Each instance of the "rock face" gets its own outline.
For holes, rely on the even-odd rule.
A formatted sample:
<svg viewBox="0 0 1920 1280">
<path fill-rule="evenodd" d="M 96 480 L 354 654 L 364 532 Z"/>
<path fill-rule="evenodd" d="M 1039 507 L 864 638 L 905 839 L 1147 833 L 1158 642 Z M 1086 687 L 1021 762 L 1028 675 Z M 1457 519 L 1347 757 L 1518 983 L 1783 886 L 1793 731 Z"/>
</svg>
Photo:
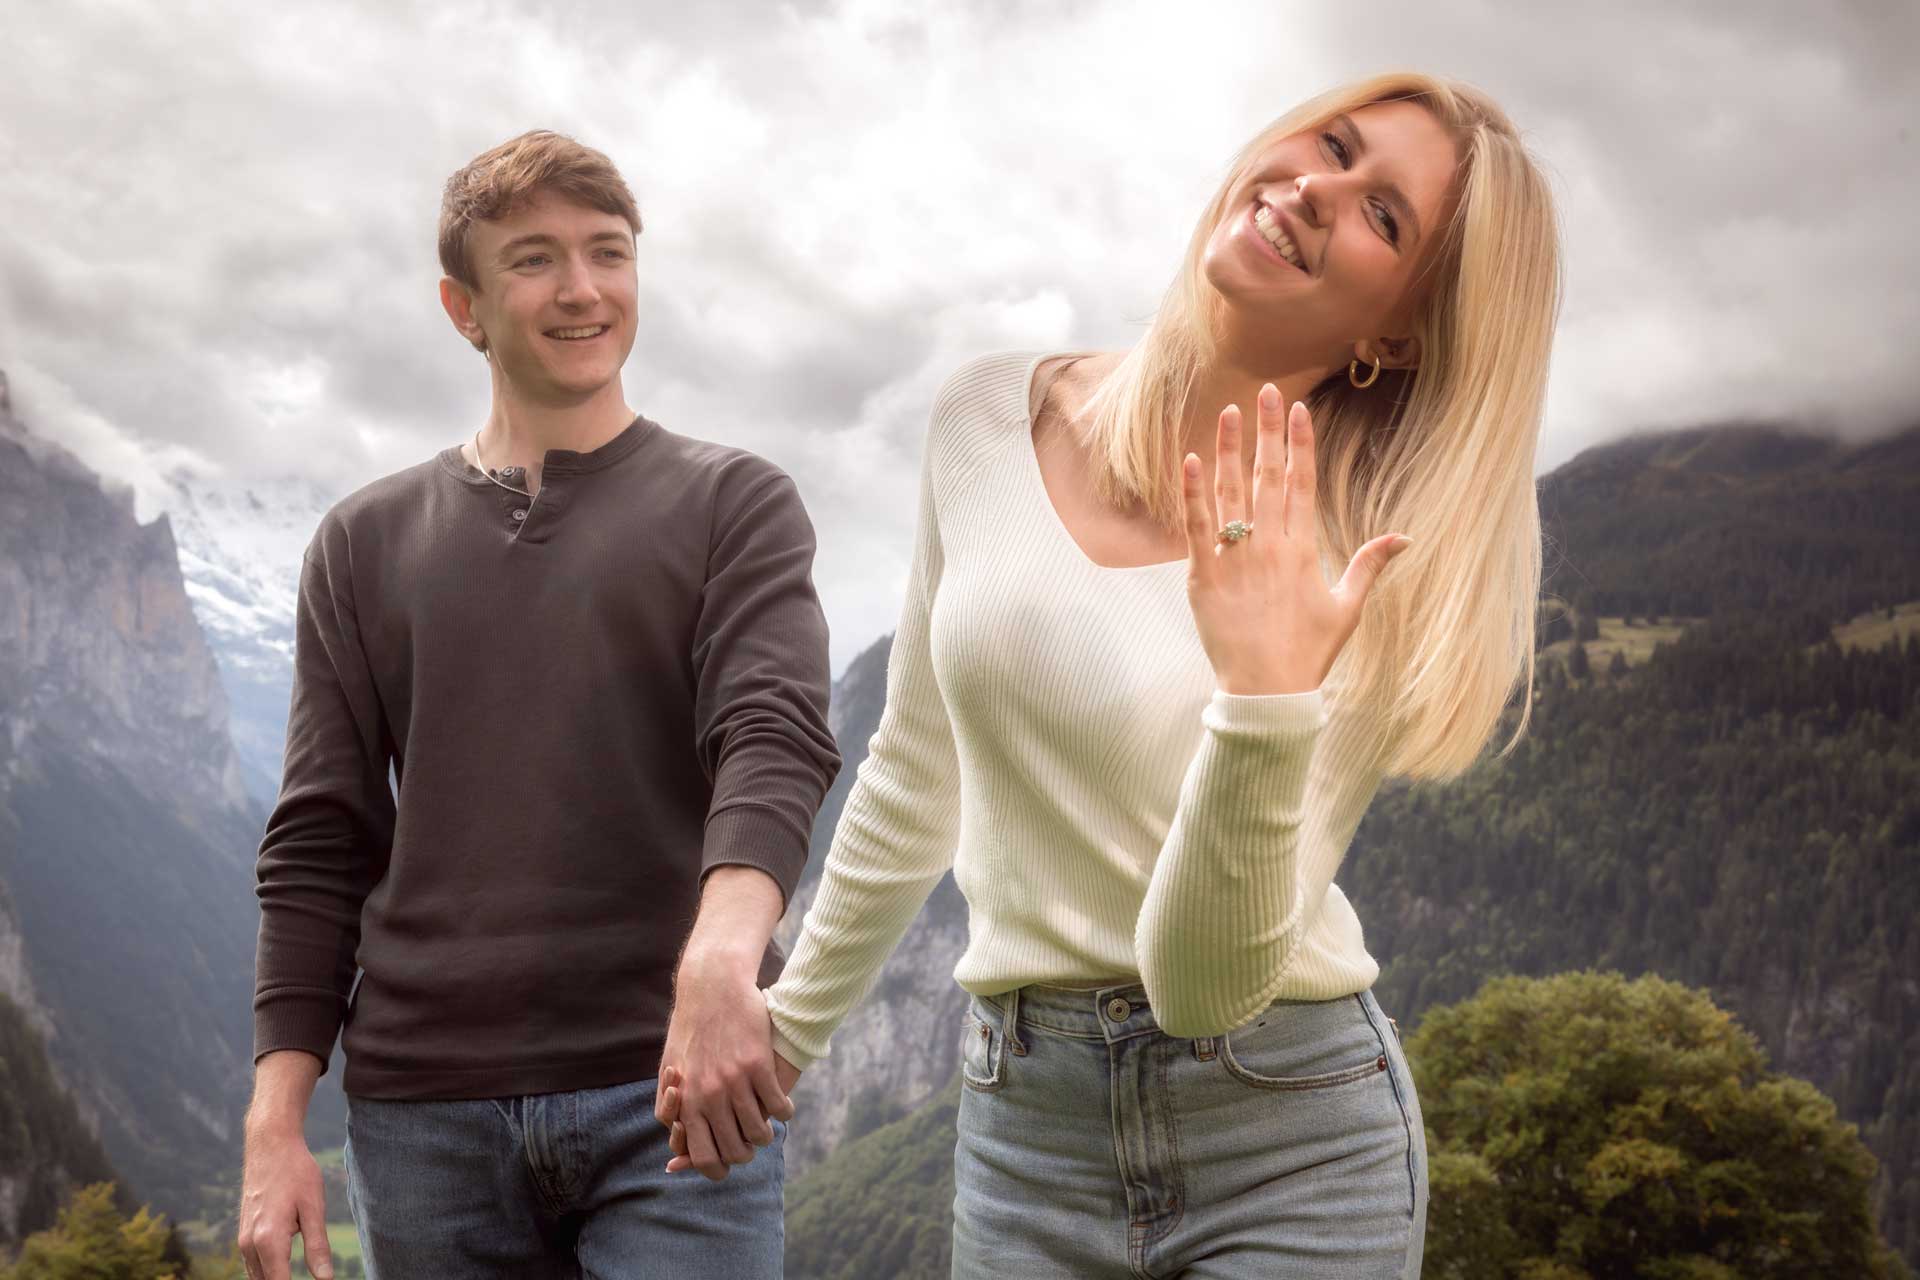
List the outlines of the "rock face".
<svg viewBox="0 0 1920 1280">
<path fill-rule="evenodd" d="M 967 942 L 966 904 L 950 876 L 943 879 L 884 966 L 876 986 L 834 1035 L 830 1056 L 807 1071 L 796 1091 L 797 1117 L 790 1130 L 785 1156 L 790 1176 L 797 1176 L 830 1155 L 841 1143 L 912 1111 L 950 1080 L 957 1065 L 965 995 L 951 977 Z M 810 864 L 777 935 L 790 952 L 818 888 L 821 864 L 885 703 L 886 661 L 892 638 L 887 636 L 855 660 L 831 691 L 830 724 L 843 756 L 843 768 L 816 821 Z"/>
<path fill-rule="evenodd" d="M 130 494 L 111 497 L 84 466 L 59 446 L 30 435 L 7 407 L 0 407 L 0 718 L 13 745 L 35 736 L 92 755 L 183 814 L 242 811 L 247 803 L 227 728 L 227 703 L 212 656 L 185 594 L 170 524 L 164 516 L 143 527 L 133 517 Z"/>
<path fill-rule="evenodd" d="M 0 986 L 44 1038 L 55 1070 L 135 1193 L 174 1214 L 196 1210 L 200 1186 L 229 1168 L 250 1072 L 250 1008 L 254 919 L 251 862 L 264 814 L 246 794 L 228 732 L 227 703 L 212 656 L 188 601 L 169 522 L 137 523 L 129 495 L 116 495 L 64 449 L 33 434 L 17 419 L 0 380 L 0 888 L 11 908 L 0 912 Z"/>
</svg>

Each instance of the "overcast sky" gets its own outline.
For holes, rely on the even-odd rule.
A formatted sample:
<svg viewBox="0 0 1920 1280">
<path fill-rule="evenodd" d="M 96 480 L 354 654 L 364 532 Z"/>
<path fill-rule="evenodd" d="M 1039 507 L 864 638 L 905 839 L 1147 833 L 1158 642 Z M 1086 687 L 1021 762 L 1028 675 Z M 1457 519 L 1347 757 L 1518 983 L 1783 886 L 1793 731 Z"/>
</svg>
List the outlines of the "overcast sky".
<svg viewBox="0 0 1920 1280">
<path fill-rule="evenodd" d="M 1307 95 L 1358 75 L 1407 65 L 1472 80 L 1505 102 L 1554 176 L 1565 225 L 1569 280 L 1540 460 L 1544 471 L 1598 442 L 1635 429 L 1737 418 L 1801 422 L 1861 436 L 1920 421 L 1920 166 L 1914 4 L 1279 3 L 658 3 L 107 4 L 81 0 L 8 23 L 0 78 L 0 357 L 22 417 L 141 494 L 143 516 L 167 504 L 166 472 L 209 492 L 338 495 L 471 434 L 487 403 L 485 367 L 447 325 L 436 300 L 435 216 L 443 178 L 481 149 L 532 126 L 556 127 L 609 152 L 643 207 L 641 332 L 626 374 L 629 402 L 673 429 L 757 449 L 794 473 L 822 536 L 816 574 L 834 631 L 835 669 L 893 624 L 905 571 L 918 448 L 933 387 L 968 355 L 1005 347 L 1126 345 L 1141 331 L 1227 158 L 1254 130 Z M 291 576 L 304 534 L 271 545 Z"/>
</svg>

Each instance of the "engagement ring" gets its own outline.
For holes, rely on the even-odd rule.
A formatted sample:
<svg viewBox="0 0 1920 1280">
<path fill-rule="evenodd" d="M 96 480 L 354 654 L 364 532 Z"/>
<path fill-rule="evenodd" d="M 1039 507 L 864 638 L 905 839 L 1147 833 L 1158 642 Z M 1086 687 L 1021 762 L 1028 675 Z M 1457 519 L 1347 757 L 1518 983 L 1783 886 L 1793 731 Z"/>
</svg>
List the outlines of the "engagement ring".
<svg viewBox="0 0 1920 1280">
<path fill-rule="evenodd" d="M 1236 543 L 1250 536 L 1253 531 L 1253 527 L 1251 523 L 1235 520 L 1228 523 L 1217 533 L 1217 543 Z"/>
</svg>

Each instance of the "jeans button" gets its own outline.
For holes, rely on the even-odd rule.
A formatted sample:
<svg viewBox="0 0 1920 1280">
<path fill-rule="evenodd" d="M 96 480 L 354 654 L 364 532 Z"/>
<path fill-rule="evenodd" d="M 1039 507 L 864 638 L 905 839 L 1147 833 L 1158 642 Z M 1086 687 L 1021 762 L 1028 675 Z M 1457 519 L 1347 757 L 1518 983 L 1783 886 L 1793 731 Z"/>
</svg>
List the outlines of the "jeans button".
<svg viewBox="0 0 1920 1280">
<path fill-rule="evenodd" d="M 1127 999 L 1120 997 L 1115 997 L 1108 1002 L 1106 1009 L 1107 1015 L 1113 1022 L 1120 1023 L 1125 1022 L 1132 1012 L 1132 1007 Z"/>
</svg>

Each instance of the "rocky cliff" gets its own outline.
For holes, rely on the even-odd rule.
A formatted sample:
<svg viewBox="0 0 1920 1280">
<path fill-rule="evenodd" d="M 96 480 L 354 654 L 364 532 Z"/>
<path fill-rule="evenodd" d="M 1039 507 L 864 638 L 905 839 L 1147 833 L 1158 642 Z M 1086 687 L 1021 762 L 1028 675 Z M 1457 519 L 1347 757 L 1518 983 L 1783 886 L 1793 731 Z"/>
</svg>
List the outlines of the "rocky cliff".
<svg viewBox="0 0 1920 1280">
<path fill-rule="evenodd" d="M 137 522 L 129 495 L 111 492 L 73 456 L 20 422 L 0 378 L 0 889 L 11 908 L 0 913 L 0 985 L 44 1038 L 54 1069 L 134 1192 L 176 1215 L 194 1211 L 200 1186 L 229 1167 L 250 1071 L 250 1003 L 254 917 L 250 866 L 263 815 L 242 787 L 218 671 L 187 598 L 168 521 Z"/>
</svg>

